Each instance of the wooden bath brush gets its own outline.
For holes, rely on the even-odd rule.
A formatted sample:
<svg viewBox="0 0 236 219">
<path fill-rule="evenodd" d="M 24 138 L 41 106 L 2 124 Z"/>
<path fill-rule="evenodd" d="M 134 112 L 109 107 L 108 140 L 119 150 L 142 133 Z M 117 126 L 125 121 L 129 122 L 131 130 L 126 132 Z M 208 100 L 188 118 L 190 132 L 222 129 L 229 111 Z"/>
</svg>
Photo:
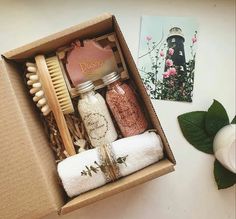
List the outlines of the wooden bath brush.
<svg viewBox="0 0 236 219">
<path fill-rule="evenodd" d="M 70 156 L 76 154 L 72 140 L 65 119 L 64 114 L 68 114 L 74 112 L 74 110 L 69 93 L 66 86 L 57 56 L 50 57 L 46 59 L 44 55 L 39 55 L 35 57 L 36 64 L 32 63 L 27 63 L 27 69 L 29 73 L 25 74 L 28 79 L 27 84 L 33 86 L 29 93 L 34 94 L 33 100 L 38 103 L 37 105 L 45 116 L 49 114 L 50 111 L 52 111 L 54 116 L 62 139 L 65 149 Z"/>
</svg>

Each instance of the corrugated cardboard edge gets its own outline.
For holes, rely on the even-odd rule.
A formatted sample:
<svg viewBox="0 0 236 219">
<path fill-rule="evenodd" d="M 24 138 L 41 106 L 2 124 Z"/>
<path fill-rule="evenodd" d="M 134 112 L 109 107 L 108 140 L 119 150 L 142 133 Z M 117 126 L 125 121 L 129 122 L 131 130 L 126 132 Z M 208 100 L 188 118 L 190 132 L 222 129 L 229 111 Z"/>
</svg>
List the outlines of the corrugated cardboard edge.
<svg viewBox="0 0 236 219">
<path fill-rule="evenodd" d="M 174 164 L 169 161 L 167 159 L 147 167 L 141 170 L 123 178 L 115 182 L 107 184 L 106 185 L 99 188 L 86 193 L 82 194 L 68 202 L 67 204 L 62 207 L 61 212 L 62 215 L 66 214 L 72 211 L 85 206 L 113 195 L 129 189 L 133 187 L 141 184 L 156 178 L 169 172 L 174 171 Z"/>
<path fill-rule="evenodd" d="M 52 42 L 54 40 L 62 40 L 63 42 L 63 38 L 70 34 L 76 34 L 77 31 L 84 30 L 96 24 L 97 26 L 100 22 L 101 23 L 110 19 L 112 23 L 112 15 L 109 13 L 105 13 L 101 15 L 89 20 L 68 28 L 64 30 L 35 41 L 15 49 L 3 53 L 3 56 L 7 58 L 8 59 L 15 59 L 13 60 L 23 59 L 27 57 L 30 57 L 38 53 L 42 53 L 44 52 L 44 48 L 48 48 L 47 49 L 47 53 L 49 49 L 51 51 L 56 49 Z M 32 53 L 31 49 L 34 49 L 33 55 Z M 66 42 L 63 43 L 66 44 Z"/>
<path fill-rule="evenodd" d="M 16 93 L 15 92 L 16 86 L 13 86 L 12 82 L 10 79 L 13 75 L 14 68 L 9 67 L 5 61 L 0 59 L 0 75 L 2 85 L 1 90 L 2 97 L 2 104 L 1 111 L 3 115 L 11 116 L 17 118 L 8 122 L 8 127 L 4 127 L 4 123 L 6 126 L 6 121 L 1 122 L 0 129 L 1 127 L 1 139 L 2 141 L 5 135 L 5 140 L 1 146 L 1 155 L 7 154 L 9 162 L 7 166 L 2 167 L 4 179 L 1 179 L 1 187 L 6 192 L 10 186 L 4 183 L 5 179 L 14 185 L 14 189 L 11 194 L 10 192 L 0 201 L 5 200 L 6 202 L 0 204 L 2 209 L 0 214 L 0 216 L 15 218 L 36 218 L 44 216 L 50 212 L 58 210 L 64 202 L 61 195 L 59 186 L 48 181 L 51 180 L 56 170 L 46 171 L 43 170 L 45 165 L 49 165 L 49 163 L 40 162 L 40 155 L 45 154 L 45 159 L 50 158 L 53 162 L 53 156 L 50 148 L 46 143 L 44 149 L 35 148 L 40 145 L 40 139 L 34 139 L 35 135 L 32 135 L 32 131 L 28 126 L 25 117 L 30 115 L 26 112 L 23 112 Z M 23 171 L 26 178 L 29 174 L 33 174 L 32 180 L 25 179 L 24 181 L 18 182 L 20 178 L 23 174 L 19 168 L 27 168 Z M 16 203 L 7 202 L 8 201 L 12 200 L 13 193 L 15 196 Z M 22 136 L 18 137 L 14 131 L 18 131 L 19 129 Z M 24 140 L 17 142 L 16 139 L 20 139 L 23 135 Z M 19 160 L 23 165 L 19 166 L 17 159 L 21 159 Z M 28 197 L 22 200 L 22 195 Z M 22 205 L 19 209 L 16 208 L 19 204 Z M 5 110 L 11 113 L 7 115 Z M 37 173 L 31 171 L 37 169 Z M 53 193 L 57 188 L 57 194 Z M 51 162 L 51 166 L 56 165 Z M 19 78 L 17 76 L 14 82 Z M 22 84 L 22 80 L 18 82 Z M 9 102 L 5 102 L 6 98 Z M 19 144 L 23 142 L 25 145 Z M 20 172 L 16 172 L 18 168 Z M 21 200 L 20 204 L 17 200 Z M 20 150 L 23 152 L 16 152 Z M 4 175 L 9 174 L 8 177 Z M 8 205 L 7 209 L 4 208 Z M 4 211 L 4 215 L 1 215 Z"/>
<path fill-rule="evenodd" d="M 152 111 L 154 114 L 152 118 L 153 121 L 154 119 L 154 124 L 159 130 L 158 134 L 159 134 L 162 139 L 168 158 L 173 164 L 177 164 L 167 139 L 160 122 L 154 108 L 150 98 L 146 98 L 144 97 L 148 97 L 147 91 L 146 90 L 144 86 L 140 75 L 127 44 L 122 33 L 115 17 L 116 16 L 113 16 L 113 20 L 114 28 L 117 34 L 118 38 L 118 40 L 121 39 L 119 42 L 121 47 L 123 46 L 122 51 L 123 49 L 123 54 L 126 60 L 129 60 L 129 65 L 128 65 L 130 69 L 130 73 L 134 76 L 134 72 L 135 73 L 135 77 L 133 77 L 133 78 L 140 89 L 141 95 L 143 96 L 145 100 L 146 106 L 148 109 L 152 109 Z"/>
</svg>

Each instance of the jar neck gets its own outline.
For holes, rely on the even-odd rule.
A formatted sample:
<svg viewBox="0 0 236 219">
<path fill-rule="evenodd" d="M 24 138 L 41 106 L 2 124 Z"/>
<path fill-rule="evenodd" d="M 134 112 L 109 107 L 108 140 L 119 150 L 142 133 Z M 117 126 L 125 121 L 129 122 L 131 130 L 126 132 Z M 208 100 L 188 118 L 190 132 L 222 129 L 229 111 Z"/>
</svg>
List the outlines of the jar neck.
<svg viewBox="0 0 236 219">
<path fill-rule="evenodd" d="M 119 79 L 115 81 L 110 84 L 107 85 L 108 90 L 113 89 L 116 87 L 120 86 L 122 83 L 123 82 Z"/>
<path fill-rule="evenodd" d="M 80 95 L 81 99 L 91 97 L 89 96 L 94 96 L 95 95 L 95 91 L 93 90 L 91 90 L 84 93 L 81 93 Z"/>
</svg>

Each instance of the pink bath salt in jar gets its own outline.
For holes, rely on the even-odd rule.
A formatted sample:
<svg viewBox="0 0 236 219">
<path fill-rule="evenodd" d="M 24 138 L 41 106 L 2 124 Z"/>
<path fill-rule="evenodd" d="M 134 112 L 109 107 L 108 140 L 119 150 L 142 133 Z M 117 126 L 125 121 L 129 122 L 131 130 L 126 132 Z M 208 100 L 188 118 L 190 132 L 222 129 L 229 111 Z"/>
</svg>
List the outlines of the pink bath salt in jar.
<svg viewBox="0 0 236 219">
<path fill-rule="evenodd" d="M 120 129 L 123 136 L 126 137 L 135 135 L 139 134 L 143 132 L 147 129 L 148 125 L 147 121 L 141 108 L 139 104 L 135 94 L 132 88 L 126 83 L 121 81 L 120 76 L 117 72 L 112 72 L 102 78 L 105 85 L 107 85 L 106 98 L 107 103 Z"/>
</svg>

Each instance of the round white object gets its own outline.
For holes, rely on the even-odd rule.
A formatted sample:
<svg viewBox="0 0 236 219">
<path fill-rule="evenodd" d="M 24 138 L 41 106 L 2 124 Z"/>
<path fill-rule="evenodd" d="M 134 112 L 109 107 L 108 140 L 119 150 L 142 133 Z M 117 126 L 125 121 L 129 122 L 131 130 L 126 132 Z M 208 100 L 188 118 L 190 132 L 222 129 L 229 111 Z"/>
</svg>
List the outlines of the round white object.
<svg viewBox="0 0 236 219">
<path fill-rule="evenodd" d="M 216 159 L 226 168 L 231 171 L 231 172 L 236 173 L 236 126 L 235 124 L 231 124 L 229 125 L 228 125 L 219 130 L 216 135 L 213 142 L 213 148 Z"/>
</svg>

